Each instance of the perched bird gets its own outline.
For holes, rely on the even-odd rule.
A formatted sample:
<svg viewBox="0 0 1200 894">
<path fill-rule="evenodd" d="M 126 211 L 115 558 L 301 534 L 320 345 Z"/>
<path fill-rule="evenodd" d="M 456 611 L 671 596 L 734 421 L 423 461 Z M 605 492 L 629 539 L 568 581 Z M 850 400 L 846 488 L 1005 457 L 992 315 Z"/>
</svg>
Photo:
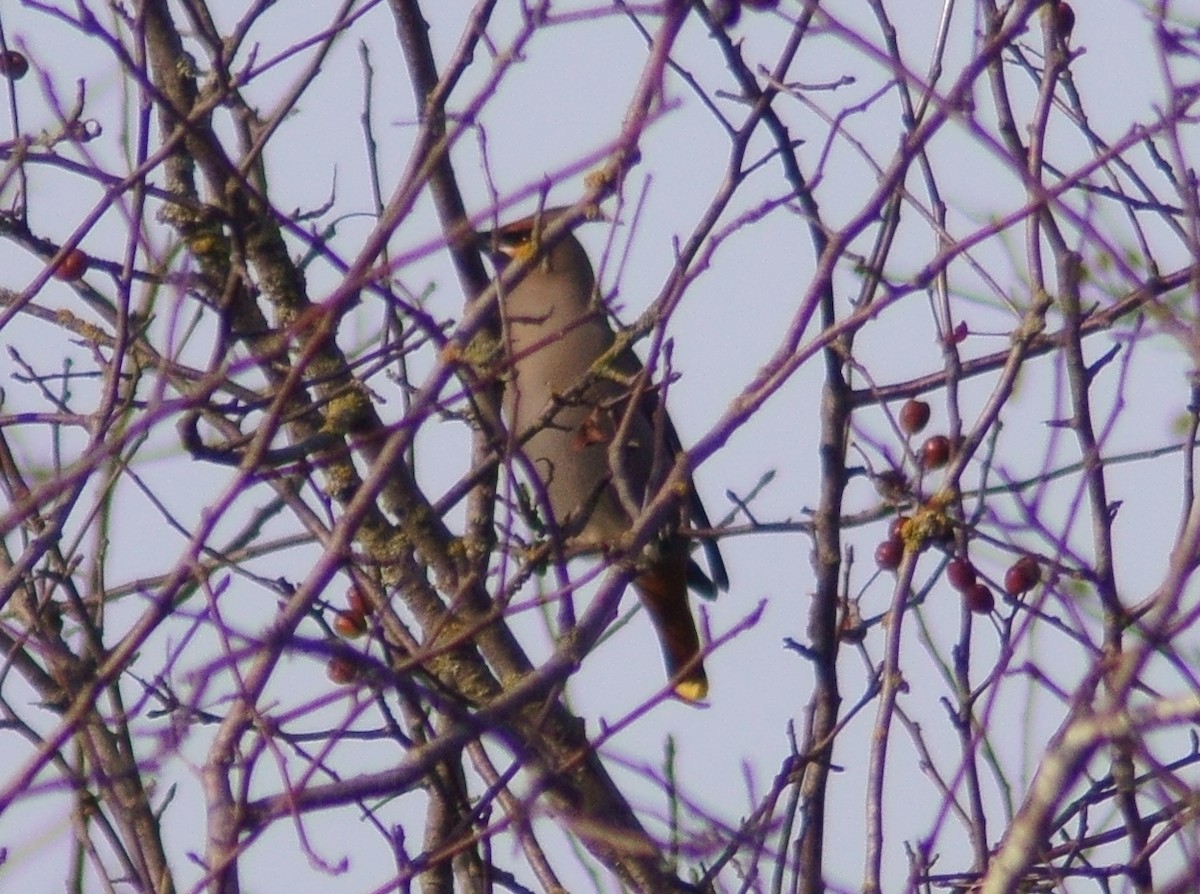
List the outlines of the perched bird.
<svg viewBox="0 0 1200 894">
<path fill-rule="evenodd" d="M 646 500 L 655 496 L 682 447 L 655 389 L 645 378 L 642 365 L 629 346 L 615 352 L 615 335 L 597 289 L 592 265 L 581 243 L 569 232 L 545 244 L 541 237 L 568 209 L 550 209 L 479 235 L 479 245 L 492 256 L 500 273 L 512 261 L 534 259 L 524 276 L 501 293 L 502 335 L 511 372 L 504 390 L 504 409 L 512 431 L 544 488 L 546 505 L 539 506 L 551 529 L 578 549 L 602 550 L 617 543 L 627 533 Z M 678 509 L 641 558 L 633 583 L 655 626 L 675 695 L 691 703 L 705 698 L 708 688 L 698 632 L 688 602 L 688 586 L 709 597 L 728 587 L 727 573 L 715 541 L 703 541 L 711 579 L 689 558 L 689 542 L 680 533 L 681 526 L 712 527 L 690 478 Z"/>
</svg>

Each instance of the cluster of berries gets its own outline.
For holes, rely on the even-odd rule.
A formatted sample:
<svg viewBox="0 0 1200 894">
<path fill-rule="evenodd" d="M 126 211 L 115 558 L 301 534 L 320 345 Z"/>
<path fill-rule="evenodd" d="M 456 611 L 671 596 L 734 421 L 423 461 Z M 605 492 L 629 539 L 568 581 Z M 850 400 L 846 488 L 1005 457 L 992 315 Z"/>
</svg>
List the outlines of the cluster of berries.
<svg viewBox="0 0 1200 894">
<path fill-rule="evenodd" d="M 890 523 L 888 537 L 876 547 L 875 561 L 880 570 L 893 571 L 900 566 L 907 543 L 917 542 L 922 546 L 933 541 L 950 547 L 954 542 L 953 531 L 949 523 L 939 521 L 941 515 L 934 510 L 923 511 L 919 522 L 905 515 L 897 515 Z M 977 579 L 976 569 L 965 555 L 955 555 L 946 565 L 946 577 L 951 586 L 962 595 L 965 604 L 972 611 L 983 614 L 991 613 L 995 606 L 995 599 L 990 589 Z M 1031 590 L 1041 581 L 1041 568 L 1035 559 L 1027 555 L 1021 557 L 1006 570 L 1003 581 L 1005 593 L 1014 597 Z M 916 452 L 916 461 L 924 472 L 941 469 L 949 463 L 955 452 L 954 444 L 947 435 L 938 434 L 928 437 Z M 902 407 L 897 418 L 900 429 L 907 437 L 919 434 L 928 424 L 931 414 L 930 405 L 924 401 L 910 398 Z M 894 472 L 885 477 L 903 479 L 902 473 Z M 897 486 L 902 490 L 906 489 L 906 483 L 901 480 Z"/>
</svg>

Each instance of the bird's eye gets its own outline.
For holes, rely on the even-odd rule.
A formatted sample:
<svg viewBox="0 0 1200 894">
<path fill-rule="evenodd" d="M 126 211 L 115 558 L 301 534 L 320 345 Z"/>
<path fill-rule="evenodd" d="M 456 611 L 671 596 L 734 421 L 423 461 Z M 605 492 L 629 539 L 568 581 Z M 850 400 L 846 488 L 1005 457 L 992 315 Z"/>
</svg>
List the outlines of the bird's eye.
<svg viewBox="0 0 1200 894">
<path fill-rule="evenodd" d="M 499 250 L 511 260 L 520 260 L 528 257 L 536 251 L 536 243 L 529 231 L 522 231 L 517 233 L 503 234 L 499 240 Z"/>
</svg>

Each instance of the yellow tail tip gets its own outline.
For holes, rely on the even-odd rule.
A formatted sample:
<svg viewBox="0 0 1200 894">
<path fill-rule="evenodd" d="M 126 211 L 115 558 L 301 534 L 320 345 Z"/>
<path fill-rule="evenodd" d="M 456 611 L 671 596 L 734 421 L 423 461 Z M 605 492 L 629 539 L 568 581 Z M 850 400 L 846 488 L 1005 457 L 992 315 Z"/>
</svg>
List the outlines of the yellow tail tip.
<svg viewBox="0 0 1200 894">
<path fill-rule="evenodd" d="M 707 697 L 709 688 L 706 679 L 684 679 L 674 685 L 674 693 L 679 699 L 689 702 L 698 702 L 703 700 Z"/>
</svg>

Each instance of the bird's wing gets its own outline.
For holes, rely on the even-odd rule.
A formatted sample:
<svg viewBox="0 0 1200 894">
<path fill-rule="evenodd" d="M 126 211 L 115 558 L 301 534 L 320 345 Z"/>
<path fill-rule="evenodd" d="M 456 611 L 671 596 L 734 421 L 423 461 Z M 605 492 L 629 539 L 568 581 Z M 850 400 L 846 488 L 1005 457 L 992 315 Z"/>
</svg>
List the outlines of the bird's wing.
<svg viewBox="0 0 1200 894">
<path fill-rule="evenodd" d="M 709 570 L 707 576 L 694 560 L 689 560 L 687 572 L 689 587 L 707 598 L 714 598 L 719 591 L 727 591 L 729 584 L 728 575 L 717 541 L 706 537 L 701 543 Z M 660 414 L 662 421 L 662 430 L 665 441 L 666 455 L 672 459 L 684 452 L 682 443 L 668 413 L 663 412 L 657 387 L 647 387 L 642 396 L 642 409 L 656 426 Z M 711 530 L 712 525 L 693 480 L 689 474 L 686 500 L 682 507 L 683 520 L 692 527 Z"/>
</svg>

